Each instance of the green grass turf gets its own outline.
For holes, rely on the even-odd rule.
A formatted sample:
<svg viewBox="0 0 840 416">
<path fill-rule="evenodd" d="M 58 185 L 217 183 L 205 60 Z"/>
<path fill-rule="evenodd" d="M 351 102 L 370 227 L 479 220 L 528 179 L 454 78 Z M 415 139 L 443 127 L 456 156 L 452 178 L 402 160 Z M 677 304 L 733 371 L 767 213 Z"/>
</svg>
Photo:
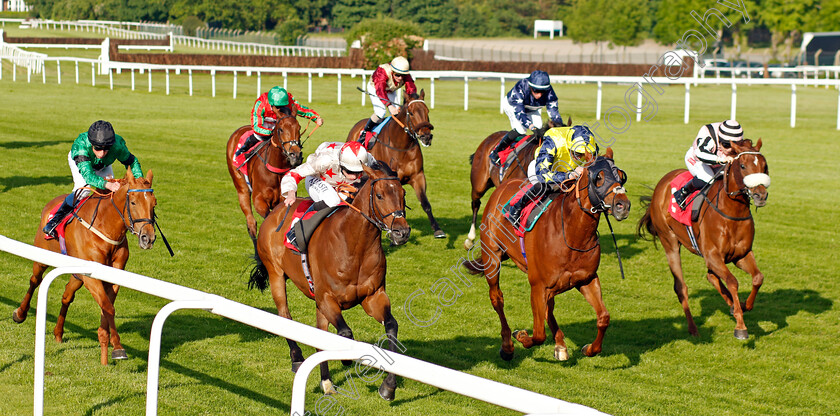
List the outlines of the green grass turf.
<svg viewBox="0 0 840 416">
<path fill-rule="evenodd" d="M 637 200 L 666 172 L 683 166 L 683 154 L 702 123 L 729 118 L 729 86 L 692 87 L 692 123 L 682 124 L 684 88 L 670 86 L 658 100 L 658 113 L 652 121 L 635 123 L 615 141 L 616 163 L 629 174 L 628 192 L 633 204 L 630 219 L 614 225 L 628 278 L 621 280 L 608 229 L 601 221 L 603 253 L 600 269 L 605 302 L 612 318 L 601 355 L 587 359 L 578 350 L 595 337 L 595 317 L 591 307 L 575 290 L 558 296 L 556 314 L 573 356 L 566 363 L 554 361 L 550 343 L 527 350 L 517 345 L 513 362 L 499 359 L 499 324 L 481 277 L 471 277 L 469 287 L 449 271 L 466 254 L 461 246 L 469 227 L 469 156 L 484 137 L 509 125 L 498 109 L 499 82 L 470 82 L 470 111 L 463 111 L 463 82 L 437 80 L 433 146 L 424 150 L 430 202 L 448 238 L 436 241 L 411 189 L 407 197 L 412 237 L 404 247 L 388 248 L 388 290 L 407 355 L 491 379 L 620 415 L 833 414 L 840 412 L 838 278 L 837 197 L 837 90 L 799 87 L 797 129 L 789 128 L 789 87 L 739 87 L 738 118 L 751 138 L 763 137 L 773 182 L 767 207 L 756 213 L 755 255 L 766 279 L 753 310 L 745 315 L 750 340 L 738 341 L 733 336 L 734 323 L 723 300 L 705 279 L 702 259 L 683 255 L 692 309 L 701 335 L 689 337 L 662 249 L 633 235 L 643 211 Z M 171 259 L 160 241 L 151 251 L 141 251 L 132 238 L 129 271 L 206 291 L 274 313 L 271 295 L 246 289 L 251 247 L 224 160 L 223 149 L 230 132 L 246 123 L 256 90 L 256 78 L 239 75 L 240 98 L 233 100 L 231 75 L 219 75 L 216 98 L 210 97 L 209 75 L 195 75 L 195 96 L 188 97 L 186 75 L 172 76 L 171 96 L 163 94 L 163 75 L 154 73 L 154 91 L 148 94 L 145 74 L 137 77 L 137 90 L 131 91 L 128 73 L 117 75 L 111 92 L 105 75 L 92 87 L 88 67 L 77 86 L 67 74 L 59 86 L 50 66 L 46 84 L 19 71 L 13 83 L 8 62 L 3 62 L 0 90 L 0 234 L 25 242 L 32 241 L 43 204 L 72 187 L 66 157 L 72 140 L 98 118 L 111 121 L 147 170 L 152 168 L 160 222 L 177 255 Z M 177 311 L 164 328 L 159 410 L 161 415 L 288 413 L 292 380 L 287 345 L 282 339 L 202 311 Z M 130 359 L 102 367 L 96 337 L 100 311 L 84 288 L 70 309 L 63 345 L 47 339 L 45 414 L 141 414 L 144 408 L 148 341 L 152 319 L 165 300 L 123 289 L 117 303 L 117 325 Z M 31 262 L 3 253 L 0 260 L 0 409 L 2 416 L 32 413 L 34 308 L 25 324 L 15 324 L 9 317 L 27 289 Z M 402 378 L 393 403 L 383 402 L 376 393 L 377 384 L 355 380 L 360 397 L 334 396 L 346 415 L 515 414 L 506 410 Z M 372 112 L 353 92 L 361 79 L 343 78 L 343 105 L 336 105 L 335 77 L 314 78 L 314 107 L 327 122 L 304 147 L 307 155 L 323 140 L 343 140 L 352 124 Z M 508 319 L 513 328 L 532 330 L 526 275 L 508 265 L 501 270 Z M 562 113 L 579 122 L 594 122 L 596 88 L 592 85 L 557 85 Z M 344 313 L 357 339 L 370 342 L 383 335 L 383 328 L 357 308 Z M 295 320 L 314 326 L 314 304 L 292 289 L 289 304 Z M 308 381 L 307 409 L 326 415 L 339 413 L 321 397 L 315 374 Z M 430 288 L 444 277 L 458 283 L 459 297 L 447 307 L 440 304 Z M 621 104 L 628 86 L 604 86 L 604 109 Z M 405 300 L 420 289 L 411 311 L 421 320 L 440 312 L 436 322 L 422 328 L 406 317 Z M 57 283 L 49 293 L 48 331 L 53 329 L 63 287 Z M 289 77 L 288 88 L 306 104 L 306 77 Z M 340 362 L 330 364 L 335 383 L 346 389 L 350 382 Z M 749 277 L 735 269 L 741 281 L 740 297 L 747 296 Z M 263 76 L 263 91 L 283 78 Z"/>
</svg>

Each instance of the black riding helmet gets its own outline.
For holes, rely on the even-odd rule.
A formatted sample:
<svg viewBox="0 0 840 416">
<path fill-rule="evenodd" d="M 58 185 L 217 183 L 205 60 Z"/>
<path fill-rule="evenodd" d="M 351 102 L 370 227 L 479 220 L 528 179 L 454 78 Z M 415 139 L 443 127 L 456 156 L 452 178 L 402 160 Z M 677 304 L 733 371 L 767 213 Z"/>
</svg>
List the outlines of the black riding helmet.
<svg viewBox="0 0 840 416">
<path fill-rule="evenodd" d="M 91 125 L 88 131 L 88 139 L 92 146 L 100 148 L 109 148 L 115 144 L 115 135 L 113 127 L 109 122 L 102 120 L 98 120 Z"/>
</svg>

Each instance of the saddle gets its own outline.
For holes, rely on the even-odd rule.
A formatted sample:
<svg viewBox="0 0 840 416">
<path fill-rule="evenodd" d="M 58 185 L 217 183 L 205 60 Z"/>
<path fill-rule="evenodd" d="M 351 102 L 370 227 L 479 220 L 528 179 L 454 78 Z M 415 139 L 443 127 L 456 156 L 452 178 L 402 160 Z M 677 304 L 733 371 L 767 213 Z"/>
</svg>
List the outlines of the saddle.
<svg viewBox="0 0 840 416">
<path fill-rule="evenodd" d="M 250 149 L 244 151 L 234 158 L 233 162 L 237 169 L 239 169 L 241 173 L 247 177 L 247 163 L 256 153 L 257 150 L 268 141 L 259 141 Z M 255 134 L 254 130 L 248 130 L 240 137 L 237 145 L 234 150 L 234 154 L 242 147 L 249 137 Z"/>
<path fill-rule="evenodd" d="M 525 233 L 531 230 L 538 220 L 548 207 L 561 192 L 558 190 L 553 190 L 539 199 L 530 202 L 522 211 L 518 219 L 510 219 L 519 226 L 515 228 L 515 232 L 519 237 L 524 238 Z M 522 187 L 503 207 L 503 213 L 507 218 L 509 213 L 509 207 L 519 201 L 530 187 Z"/>
<path fill-rule="evenodd" d="M 690 202 L 683 211 L 676 202 L 673 196 L 670 198 L 669 207 L 669 213 L 674 219 L 686 226 L 690 226 L 699 219 L 700 210 L 706 198 L 705 196 L 713 183 L 718 179 L 719 175 L 715 175 L 713 181 L 702 188 L 688 196 L 686 200 Z M 689 172 L 685 171 L 673 179 L 670 185 L 672 193 L 693 179 L 693 175 Z"/>
<path fill-rule="evenodd" d="M 518 161 L 518 154 L 522 152 L 526 146 L 532 142 L 533 135 L 527 135 L 522 137 L 512 146 L 498 153 L 500 162 L 499 173 L 500 182 L 503 179 L 505 174 L 510 167 Z M 522 169 L 527 169 L 527 166 L 522 166 Z"/>
<path fill-rule="evenodd" d="M 334 213 L 340 207 L 328 207 L 318 210 L 316 204 L 311 200 L 304 200 L 296 209 L 293 215 L 293 221 L 286 233 L 285 246 L 297 254 L 308 254 L 308 243 L 315 230 L 322 221 Z"/>
<path fill-rule="evenodd" d="M 56 227 L 55 232 L 58 237 L 61 240 L 65 239 L 65 227 L 77 217 L 76 214 L 90 197 L 89 195 L 76 203 L 71 213 L 67 214 Z M 47 222 L 52 219 L 59 208 L 62 205 L 59 203 L 52 208 L 47 218 Z M 44 235 L 45 240 L 50 240 L 55 238 L 49 235 Z"/>
<path fill-rule="evenodd" d="M 370 150 L 377 141 L 379 135 L 383 128 L 387 123 L 391 121 L 392 117 L 393 116 L 389 116 L 384 119 L 371 131 L 373 135 L 369 141 L 368 145 L 366 149 Z M 359 142 L 364 146 L 364 136 L 359 138 Z"/>
</svg>

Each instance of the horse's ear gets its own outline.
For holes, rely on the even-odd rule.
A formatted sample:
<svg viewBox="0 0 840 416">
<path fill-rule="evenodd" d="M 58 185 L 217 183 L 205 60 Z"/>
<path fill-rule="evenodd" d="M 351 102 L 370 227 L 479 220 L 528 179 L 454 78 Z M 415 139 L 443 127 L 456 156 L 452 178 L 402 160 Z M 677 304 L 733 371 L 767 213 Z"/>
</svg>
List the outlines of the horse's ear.
<svg viewBox="0 0 840 416">
<path fill-rule="evenodd" d="M 610 159 L 613 159 L 613 151 L 611 147 L 608 147 L 605 152 L 605 156 Z"/>
<path fill-rule="evenodd" d="M 421 89 L 419 95 L 421 100 L 423 100 L 425 98 L 425 94 L 424 89 Z"/>
<path fill-rule="evenodd" d="M 153 173 L 151 169 L 149 169 L 146 174 L 145 177 L 148 181 L 150 186 L 153 180 Z"/>
<path fill-rule="evenodd" d="M 364 164 L 362 164 L 363 170 L 365 174 L 369 177 L 373 177 L 375 171 L 370 167 Z"/>
<path fill-rule="evenodd" d="M 135 177 L 131 168 L 127 168 L 126 174 L 125 177 L 126 179 L 133 180 L 135 179 Z"/>
<path fill-rule="evenodd" d="M 572 120 L 571 116 L 569 116 L 566 123 L 566 126 L 572 126 Z"/>
<path fill-rule="evenodd" d="M 762 146 L 762 140 L 763 139 L 759 138 L 755 146 L 756 151 L 760 151 L 760 150 Z"/>
</svg>

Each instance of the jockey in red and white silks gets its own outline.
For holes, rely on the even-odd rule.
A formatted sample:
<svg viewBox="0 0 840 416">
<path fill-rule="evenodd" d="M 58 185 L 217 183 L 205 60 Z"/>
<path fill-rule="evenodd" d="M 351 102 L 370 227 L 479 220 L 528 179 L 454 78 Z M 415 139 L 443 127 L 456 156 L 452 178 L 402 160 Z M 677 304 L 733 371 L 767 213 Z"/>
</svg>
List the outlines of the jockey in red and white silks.
<svg viewBox="0 0 840 416">
<path fill-rule="evenodd" d="M 723 165 L 733 160 L 735 153 L 731 146 L 731 142 L 741 141 L 743 137 L 743 130 L 740 124 L 734 120 L 728 120 L 707 124 L 700 128 L 695 139 L 685 155 L 685 161 L 687 168 L 694 178 L 678 190 L 674 191 L 674 196 L 678 205 L 684 209 L 686 198 L 697 190 L 712 182 L 715 174 Z"/>
<path fill-rule="evenodd" d="M 305 178 L 305 185 L 308 193 L 314 202 L 322 201 L 329 207 L 339 206 L 348 195 L 337 192 L 336 188 L 359 183 L 363 169 L 363 165 L 370 166 L 377 161 L 356 141 L 344 143 L 336 142 L 326 142 L 319 145 L 315 152 L 308 156 L 306 162 L 288 172 L 281 180 L 281 194 L 286 197 L 284 202 L 287 207 L 295 202 L 298 183 Z"/>
<path fill-rule="evenodd" d="M 399 108 L 396 104 L 397 100 L 397 93 L 403 86 L 409 97 L 415 98 L 417 94 L 417 89 L 412 77 L 409 73 L 410 69 L 408 59 L 398 56 L 389 63 L 380 65 L 373 73 L 366 87 L 368 93 L 371 97 L 371 103 L 374 109 L 374 113 L 367 122 L 360 135 L 360 139 L 369 149 L 369 142 L 373 135 L 372 130 L 385 118 L 389 115 L 395 115 L 399 113 Z"/>
</svg>

